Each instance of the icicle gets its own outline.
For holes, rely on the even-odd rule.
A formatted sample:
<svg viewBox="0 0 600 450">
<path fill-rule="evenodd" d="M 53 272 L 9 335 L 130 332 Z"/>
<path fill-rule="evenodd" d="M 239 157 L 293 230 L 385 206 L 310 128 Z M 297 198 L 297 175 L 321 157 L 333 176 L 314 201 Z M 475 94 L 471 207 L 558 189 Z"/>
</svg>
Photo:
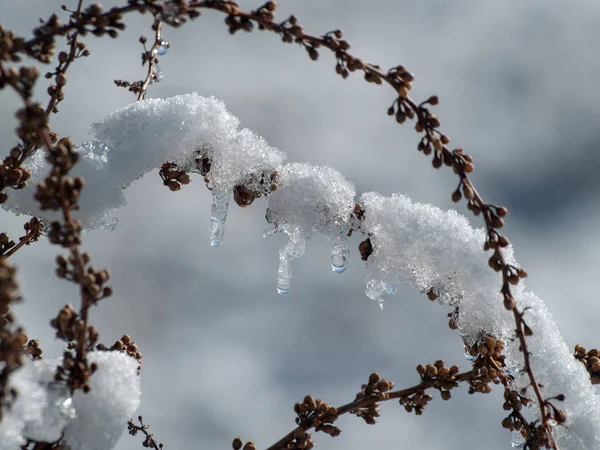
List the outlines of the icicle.
<svg viewBox="0 0 600 450">
<path fill-rule="evenodd" d="M 278 274 L 277 293 L 284 295 L 289 294 L 290 290 L 291 278 L 291 260 L 289 256 L 285 253 L 285 249 L 280 251 L 279 259 L 280 259 L 278 270 Z"/>
<path fill-rule="evenodd" d="M 332 270 L 337 273 L 342 273 L 346 271 L 349 257 L 349 250 L 345 241 L 334 244 L 332 249 L 331 256 L 331 260 Z"/>
<path fill-rule="evenodd" d="M 211 208 L 211 223 L 210 234 L 211 246 L 215 247 L 221 245 L 225 228 L 225 226 L 230 198 L 230 192 L 213 192 L 213 202 Z"/>
<path fill-rule="evenodd" d="M 291 285 L 291 260 L 303 256 L 305 252 L 305 240 L 296 236 L 291 235 L 288 243 L 279 253 L 278 281 L 277 288 L 278 293 L 284 295 L 289 294 Z"/>
<path fill-rule="evenodd" d="M 285 231 L 285 225 L 282 225 L 274 224 L 272 228 L 269 228 L 263 231 L 263 238 L 267 238 L 274 234 L 279 233 Z"/>
</svg>

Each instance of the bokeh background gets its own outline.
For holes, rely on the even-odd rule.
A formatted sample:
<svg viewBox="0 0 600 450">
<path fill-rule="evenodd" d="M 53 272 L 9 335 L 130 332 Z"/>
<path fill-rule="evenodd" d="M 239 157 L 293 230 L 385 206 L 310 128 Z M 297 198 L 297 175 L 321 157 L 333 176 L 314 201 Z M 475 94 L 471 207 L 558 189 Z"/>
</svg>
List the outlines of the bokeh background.
<svg viewBox="0 0 600 450">
<path fill-rule="evenodd" d="M 128 332 L 143 351 L 141 413 L 165 448 L 228 449 L 234 436 L 255 441 L 259 449 L 269 446 L 294 427 L 293 404 L 309 393 L 338 405 L 351 400 L 371 371 L 378 371 L 401 387 L 417 383 L 416 365 L 440 359 L 467 367 L 459 335 L 447 328 L 446 310 L 408 287 L 386 301 L 383 310 L 364 296 L 364 266 L 354 244 L 350 267 L 342 276 L 330 271 L 329 244 L 318 236 L 308 243 L 306 255 L 293 263 L 292 295 L 276 294 L 277 250 L 286 243 L 284 235 L 263 239 L 265 201 L 259 201 L 247 209 L 231 207 L 223 246 L 209 247 L 210 194 L 198 176 L 179 193 L 164 188 L 156 171 L 134 183 L 126 192 L 128 205 L 117 212 L 119 223 L 115 231 L 96 230 L 85 235 L 84 244 L 96 266 L 110 268 L 115 295 L 93 310 L 91 318 L 106 345 Z M 600 238 L 597 231 L 599 196 L 600 57 L 600 2 L 579 0 L 506 0 L 498 3 L 487 0 L 280 0 L 278 18 L 296 14 L 309 32 L 318 34 L 341 27 L 356 55 L 385 68 L 402 63 L 416 75 L 413 94 L 418 101 L 439 94 L 442 130 L 475 158 L 474 183 L 488 201 L 509 207 L 506 232 L 516 248 L 517 259 L 529 271 L 528 286 L 547 302 L 569 345 L 599 345 L 597 286 Z M 410 125 L 399 126 L 385 114 L 394 97 L 390 88 L 365 83 L 357 73 L 345 81 L 335 74 L 333 57 L 325 52 L 315 64 L 299 46 L 284 44 L 270 32 L 229 35 L 221 14 L 206 11 L 198 20 L 179 29 L 163 30 L 172 48 L 159 60 L 165 79 L 149 88 L 148 97 L 166 97 L 193 91 L 221 98 L 244 125 L 287 152 L 291 160 L 334 166 L 355 182 L 358 191 L 403 192 L 418 201 L 467 212 L 464 204 L 455 205 L 449 200 L 458 180 L 447 168 L 436 172 L 416 147 L 419 138 Z M 412 448 L 427 449 L 510 448 L 510 435 L 499 426 L 504 414 L 498 388 L 493 394 L 470 396 L 462 386 L 448 403 L 436 397 L 421 418 L 408 414 L 394 402 L 382 405 L 380 424 L 368 427 L 353 415 L 340 419 L 341 437 L 315 436 L 319 449 Z M 73 64 L 60 113 L 51 119 L 54 130 L 77 141 L 87 140 L 89 124 L 136 99 L 131 93 L 114 86 L 112 79 L 141 80 L 139 35 L 151 36 L 151 16 L 129 15 L 125 20 L 128 27 L 119 39 L 86 37 L 92 56 Z M 62 353 L 47 322 L 66 303 L 78 303 L 76 287 L 54 277 L 54 258 L 58 250 L 43 241 L 16 253 L 24 302 L 15 310 L 32 337 L 39 338 L 48 357 Z M 38 18 L 59 10 L 61 2 L 51 0 L 0 0 L 0 23 L 28 37 Z M 7 89 L 0 93 L 0 144 L 5 154 L 16 141 L 14 110 L 20 105 L 17 96 Z M 23 218 L 0 210 L 0 227 L 14 238 L 22 235 Z M 117 450 L 140 448 L 142 439 L 124 434 Z M 36 93 L 41 102 L 47 101 L 43 82 Z M 241 1 L 244 10 L 259 4 Z"/>
</svg>

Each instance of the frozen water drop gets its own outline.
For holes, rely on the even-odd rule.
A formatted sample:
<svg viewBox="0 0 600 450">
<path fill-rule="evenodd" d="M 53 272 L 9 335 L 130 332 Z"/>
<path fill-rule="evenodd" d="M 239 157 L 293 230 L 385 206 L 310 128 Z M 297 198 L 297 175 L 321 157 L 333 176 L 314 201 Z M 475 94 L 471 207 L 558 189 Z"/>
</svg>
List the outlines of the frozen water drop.
<svg viewBox="0 0 600 450">
<path fill-rule="evenodd" d="M 164 40 L 163 40 L 157 48 L 157 54 L 160 55 L 164 55 L 167 53 L 170 46 L 169 42 Z"/>
<path fill-rule="evenodd" d="M 345 243 L 339 243 L 334 245 L 332 250 L 331 257 L 332 270 L 337 273 L 342 273 L 346 271 L 348 262 L 349 254 L 349 249 Z"/>
<path fill-rule="evenodd" d="M 514 378 L 519 374 L 520 370 L 517 366 L 510 366 L 505 369 L 505 373 L 509 376 L 513 377 Z"/>
<path fill-rule="evenodd" d="M 160 82 L 163 78 L 163 73 L 159 65 L 155 64 L 153 68 L 153 71 L 149 84 L 152 84 Z"/>
<path fill-rule="evenodd" d="M 278 270 L 277 289 L 279 294 L 287 295 L 290 291 L 291 279 L 291 267 L 290 242 L 280 251 L 279 260 L 280 260 Z"/>
<path fill-rule="evenodd" d="M 221 245 L 225 229 L 225 225 L 228 211 L 228 207 L 230 199 L 230 192 L 213 192 L 213 202 L 211 208 L 211 221 L 210 236 L 211 246 L 215 247 Z"/>
<path fill-rule="evenodd" d="M 116 227 L 118 224 L 118 219 L 115 217 L 113 217 L 113 218 L 106 222 L 101 225 L 100 228 L 109 231 L 114 231 Z"/>
<path fill-rule="evenodd" d="M 388 285 L 386 289 L 386 294 L 389 295 L 394 295 L 394 297 L 397 293 L 397 289 L 394 286 Z"/>
<path fill-rule="evenodd" d="M 290 293 L 291 279 L 291 261 L 296 258 L 301 257 L 305 251 L 305 240 L 298 236 L 290 236 L 290 240 L 283 249 L 280 250 L 279 255 L 279 261 L 277 285 L 278 292 L 283 295 Z"/>
<path fill-rule="evenodd" d="M 263 231 L 263 238 L 265 238 L 265 239 L 278 232 L 278 230 L 277 226 L 273 226 L 272 228 L 267 229 Z"/>
<path fill-rule="evenodd" d="M 511 436 L 511 444 L 513 448 L 517 448 L 519 449 L 523 448 L 526 443 L 526 439 L 522 436 L 521 432 L 514 430 L 516 431 L 512 431 Z"/>
<path fill-rule="evenodd" d="M 479 357 L 479 355 L 471 355 L 467 346 L 465 344 L 464 349 L 464 355 L 467 360 L 472 362 L 477 360 Z"/>
</svg>

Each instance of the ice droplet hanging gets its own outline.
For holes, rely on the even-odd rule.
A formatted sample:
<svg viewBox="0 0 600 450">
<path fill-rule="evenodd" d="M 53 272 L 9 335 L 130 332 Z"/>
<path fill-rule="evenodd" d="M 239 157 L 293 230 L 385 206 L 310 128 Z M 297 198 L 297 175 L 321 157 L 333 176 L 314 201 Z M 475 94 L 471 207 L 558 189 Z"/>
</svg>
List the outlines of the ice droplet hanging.
<svg viewBox="0 0 600 450">
<path fill-rule="evenodd" d="M 284 295 L 289 294 L 291 285 L 291 261 L 304 255 L 305 251 L 305 243 L 304 239 L 291 235 L 290 240 L 283 249 L 280 250 L 279 255 L 279 260 L 277 289 L 278 293 Z"/>
<path fill-rule="evenodd" d="M 213 192 L 213 200 L 211 208 L 211 217 L 210 238 L 211 246 L 215 247 L 221 245 L 223 238 L 228 210 L 228 207 L 230 199 L 230 192 Z"/>
<path fill-rule="evenodd" d="M 334 244 L 331 254 L 331 260 L 332 270 L 337 273 L 342 273 L 346 271 L 348 263 L 349 255 L 349 250 L 345 242 Z"/>
</svg>

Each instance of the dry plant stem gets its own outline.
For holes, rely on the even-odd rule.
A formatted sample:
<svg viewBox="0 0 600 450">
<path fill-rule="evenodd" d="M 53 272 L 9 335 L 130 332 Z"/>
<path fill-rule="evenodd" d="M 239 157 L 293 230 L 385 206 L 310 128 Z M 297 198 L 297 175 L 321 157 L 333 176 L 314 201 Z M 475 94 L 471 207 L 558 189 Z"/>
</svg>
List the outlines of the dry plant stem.
<svg viewBox="0 0 600 450">
<path fill-rule="evenodd" d="M 76 348 L 76 362 L 84 362 L 86 355 L 86 342 L 88 319 L 88 312 L 91 305 L 91 302 L 86 293 L 82 281 L 85 271 L 85 265 L 80 251 L 77 245 L 73 244 L 69 248 L 74 261 L 74 265 L 76 270 L 76 280 L 80 286 L 81 304 L 80 313 L 80 317 L 83 323 L 81 327 L 80 334 L 77 339 Z M 64 191 L 65 185 L 61 183 L 62 211 L 65 224 L 74 223 L 67 198 L 66 194 Z M 52 145 L 50 138 L 44 131 L 43 136 L 47 148 L 50 152 Z"/>
<path fill-rule="evenodd" d="M 128 420 L 128 430 L 130 435 L 135 436 L 138 432 L 142 432 L 145 437 L 143 444 L 143 446 L 147 448 L 151 448 L 155 450 L 162 450 L 164 446 L 162 443 L 157 443 L 152 434 L 147 431 L 149 425 L 143 423 L 143 416 L 138 416 L 139 425 L 134 424 L 133 420 Z"/>
<path fill-rule="evenodd" d="M 551 419 L 546 402 L 537 382 L 530 363 L 530 353 L 527 346 L 524 329 L 525 323 L 523 319 L 524 312 L 520 312 L 516 306 L 512 310 L 514 316 L 516 327 L 516 333 L 519 340 L 520 348 L 524 358 L 524 366 L 529 378 L 537 400 L 540 409 L 542 421 L 548 432 L 548 436 L 551 440 L 552 449 L 559 449 L 554 438 L 549 421 Z M 503 268 L 502 272 L 503 278 L 503 290 L 509 290 L 509 275 L 506 269 L 507 265 L 501 252 L 499 252 L 500 261 Z M 474 201 L 479 205 L 485 205 L 484 201 L 466 175 L 463 175 L 462 179 L 469 183 L 474 195 Z M 488 211 L 485 210 L 484 219 L 486 224 L 488 235 L 493 229 Z"/>
<path fill-rule="evenodd" d="M 35 230 L 30 230 L 24 237 L 20 239 L 19 243 L 18 243 L 3 255 L 0 258 L 3 262 L 15 253 L 21 248 L 27 244 L 35 237 L 40 234 Z"/>
<path fill-rule="evenodd" d="M 348 403 L 336 408 L 337 410 L 336 419 L 340 416 L 358 409 L 367 407 L 373 404 L 400 398 L 410 396 L 418 392 L 432 388 L 436 384 L 436 380 L 429 380 L 405 389 L 387 392 L 387 397 L 383 400 L 375 396 L 369 397 Z M 286 447 L 288 443 L 292 442 L 297 431 L 302 430 L 307 431 L 314 427 L 310 424 L 305 424 L 297 427 L 275 443 L 264 450 L 278 450 Z M 454 375 L 455 380 L 463 382 L 471 379 L 475 376 L 472 370 Z"/>
<path fill-rule="evenodd" d="M 460 184 L 472 210 L 477 214 L 482 212 L 489 241 L 497 242 L 498 236 L 496 229 L 502 227 L 495 220 L 499 218 L 491 214 L 490 209 L 495 207 L 484 202 L 483 198 L 478 194 L 467 174 L 473 170 L 470 156 L 462 154 L 462 149 L 449 150 L 446 146 L 449 142 L 449 138 L 438 131 L 439 121 L 424 105 L 437 103 L 437 96 L 418 104 L 408 96 L 413 77 L 403 67 L 399 66 L 387 72 L 382 71 L 379 66 L 366 63 L 347 52 L 350 44 L 339 39 L 338 32 L 328 33 L 322 37 L 305 34 L 301 26 L 295 26 L 297 18 L 291 18 L 281 23 L 275 22 L 271 13 L 275 8 L 275 2 L 268 2 L 264 7 L 250 13 L 241 12 L 235 2 L 219 0 L 189 1 L 186 6 L 191 9 L 199 9 L 203 8 L 217 10 L 244 22 L 244 26 L 235 23 L 229 28 L 233 33 L 239 29 L 250 31 L 254 22 L 262 29 L 274 32 L 283 37 L 285 42 L 294 42 L 303 45 L 313 60 L 318 58 L 317 48 L 324 47 L 335 53 L 337 61 L 336 71 L 345 78 L 349 71 L 359 70 L 364 72 L 366 80 L 380 85 L 384 80 L 399 95 L 390 109 L 394 115 L 394 108 L 398 107 L 397 120 L 401 123 L 408 119 L 416 118 L 416 131 L 425 134 L 421 142 L 426 154 L 430 154 L 432 145 L 434 149 L 434 167 L 439 168 L 444 163 L 452 167 L 460 178 Z M 539 405 L 542 423 L 546 430 L 551 448 L 557 450 L 557 446 L 551 431 L 549 410 L 532 370 L 525 336 L 528 328 L 523 318 L 524 312 L 518 310 L 512 298 L 509 283 L 514 284 L 512 269 L 506 262 L 500 248 L 495 246 L 494 256 L 503 275 L 502 293 L 506 301 L 513 302 L 511 307 L 506 307 L 513 312 L 521 350 L 524 356 L 525 369 Z M 162 5 L 149 2 L 145 2 L 112 9 L 102 15 L 108 17 L 114 14 L 123 14 L 134 11 L 150 11 L 156 16 L 162 12 Z M 82 26 L 77 20 L 66 25 L 48 30 L 41 36 L 28 41 L 23 45 L 26 52 L 44 39 L 59 35 L 63 35 Z"/>
<path fill-rule="evenodd" d="M 143 82 L 137 100 L 139 101 L 145 98 L 146 91 L 154 75 L 155 60 L 155 56 L 161 43 L 161 39 L 162 21 L 155 18 L 154 24 L 155 34 L 155 41 L 152 47 L 149 52 L 148 63 L 148 69 L 146 77 Z"/>
</svg>

